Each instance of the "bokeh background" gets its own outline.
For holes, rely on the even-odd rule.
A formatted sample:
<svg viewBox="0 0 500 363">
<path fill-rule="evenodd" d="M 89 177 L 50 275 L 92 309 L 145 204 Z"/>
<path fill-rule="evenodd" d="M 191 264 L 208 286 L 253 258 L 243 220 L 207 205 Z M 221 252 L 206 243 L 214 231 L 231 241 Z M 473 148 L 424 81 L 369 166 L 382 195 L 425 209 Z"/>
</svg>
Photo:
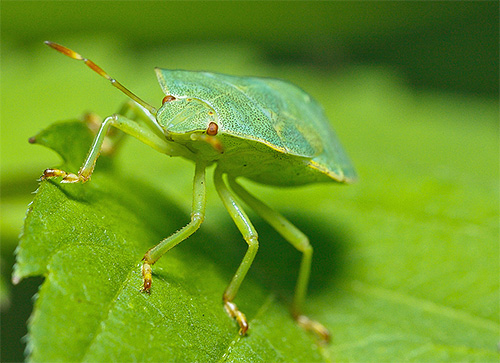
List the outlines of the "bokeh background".
<svg viewBox="0 0 500 363">
<path fill-rule="evenodd" d="M 104 116 L 115 112 L 125 97 L 75 61 L 64 58 L 43 45 L 44 39 L 64 44 L 90 58 L 144 99 L 157 106 L 162 98 L 153 70 L 154 66 L 284 78 L 298 84 L 321 102 L 360 174 L 360 184 L 344 188 L 319 185 L 292 191 L 249 185 L 252 190 L 290 217 L 298 208 L 305 217 L 299 226 L 316 219 L 349 237 L 342 239 L 344 273 L 329 271 L 338 277 L 339 303 L 330 303 L 337 312 L 330 322 L 342 336 L 332 348 L 332 356 L 340 360 L 376 359 L 377 343 L 357 350 L 351 341 L 370 336 L 374 330 L 342 331 L 340 316 L 360 287 L 358 281 L 467 313 L 485 323 L 484 344 L 469 343 L 489 360 L 494 336 L 498 337 L 498 161 L 499 2 L 136 2 L 132 1 L 44 2 L 1 1 L 1 221 L 2 235 L 1 254 L 2 362 L 23 360 L 24 337 L 33 297 L 42 279 L 30 279 L 15 287 L 10 284 L 13 254 L 26 210 L 42 169 L 60 163 L 56 153 L 27 143 L 28 138 L 55 121 L 75 118 L 90 109 Z M 140 167 L 148 168 L 147 181 L 165 188 L 165 196 L 189 210 L 192 167 L 182 160 L 167 159 L 130 140 L 119 157 L 125 171 Z M 224 215 L 217 199 L 211 192 L 208 213 Z M 217 217 L 206 221 L 214 227 Z M 462 356 L 447 352 L 447 358 Z"/>
</svg>

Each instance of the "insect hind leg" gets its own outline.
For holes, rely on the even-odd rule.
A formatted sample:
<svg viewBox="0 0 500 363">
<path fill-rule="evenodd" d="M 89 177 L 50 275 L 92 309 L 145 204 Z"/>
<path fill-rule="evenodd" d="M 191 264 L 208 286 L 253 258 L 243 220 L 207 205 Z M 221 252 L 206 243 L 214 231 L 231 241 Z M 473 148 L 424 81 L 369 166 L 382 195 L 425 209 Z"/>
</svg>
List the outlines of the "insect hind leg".
<svg viewBox="0 0 500 363">
<path fill-rule="evenodd" d="M 239 334 L 245 335 L 249 326 L 245 315 L 241 312 L 233 301 L 254 259 L 258 249 L 258 236 L 256 231 L 248 217 L 225 183 L 222 177 L 222 172 L 217 168 L 214 173 L 214 180 L 217 191 L 222 201 L 247 244 L 248 248 L 246 253 L 230 283 L 226 289 L 223 296 L 224 306 L 229 315 L 237 321 L 240 327 Z"/>
<path fill-rule="evenodd" d="M 309 238 L 284 217 L 280 214 L 256 198 L 244 189 L 241 185 L 236 182 L 234 178 L 229 178 L 229 184 L 232 190 L 248 205 L 278 232 L 284 238 L 302 253 L 302 258 L 291 311 L 292 315 L 299 325 L 308 330 L 313 332 L 324 341 L 329 341 L 330 337 L 329 331 L 320 323 L 309 318 L 302 313 L 307 290 L 310 273 L 312 259 L 313 249 L 309 242 Z"/>
</svg>

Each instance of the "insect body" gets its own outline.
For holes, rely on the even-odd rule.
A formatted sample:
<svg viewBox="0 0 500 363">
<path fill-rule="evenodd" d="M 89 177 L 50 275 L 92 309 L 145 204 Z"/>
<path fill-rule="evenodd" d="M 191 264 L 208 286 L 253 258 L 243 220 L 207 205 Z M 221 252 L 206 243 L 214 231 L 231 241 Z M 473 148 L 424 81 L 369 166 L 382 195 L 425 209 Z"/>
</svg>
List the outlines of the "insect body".
<svg viewBox="0 0 500 363">
<path fill-rule="evenodd" d="M 146 252 L 142 265 L 143 284 L 142 291 L 149 292 L 152 285 L 152 266 L 162 255 L 196 231 L 204 220 L 206 195 L 205 180 L 205 168 L 215 162 L 214 184 L 222 201 L 248 245 L 248 249 L 237 271 L 223 294 L 224 306 L 229 315 L 237 320 L 242 336 L 249 330 L 246 318 L 233 301 L 239 288 L 255 257 L 258 247 L 257 233 L 236 196 L 252 208 L 287 240 L 303 254 L 292 307 L 292 315 L 300 325 L 327 340 L 329 336 L 328 330 L 321 324 L 302 315 L 302 308 L 306 293 L 312 257 L 312 248 L 307 237 L 280 214 L 247 192 L 234 178 L 243 177 L 265 184 L 289 186 L 328 181 L 347 183 L 354 181 L 356 176 L 353 168 L 330 127 L 321 107 L 307 94 L 297 87 L 281 80 L 264 78 L 238 77 L 212 73 L 156 69 L 158 79 L 165 96 L 158 110 L 146 103 L 115 80 L 94 63 L 69 49 L 51 42 L 45 44 L 74 59 L 81 60 L 132 99 L 123 106 L 120 113 L 107 117 L 101 125 L 86 159 L 76 175 L 57 169 L 46 169 L 42 178 L 62 177 L 62 182 L 71 183 L 89 181 L 109 127 L 116 127 L 165 154 L 187 158 L 195 162 L 191 220 L 187 225 Z"/>
</svg>

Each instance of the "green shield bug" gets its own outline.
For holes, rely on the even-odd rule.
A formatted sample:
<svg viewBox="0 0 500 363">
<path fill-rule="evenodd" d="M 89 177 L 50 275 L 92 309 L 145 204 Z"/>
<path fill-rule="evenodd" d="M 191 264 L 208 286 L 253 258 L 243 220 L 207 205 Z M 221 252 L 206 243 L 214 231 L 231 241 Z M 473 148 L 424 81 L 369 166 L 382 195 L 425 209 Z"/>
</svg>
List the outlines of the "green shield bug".
<svg viewBox="0 0 500 363">
<path fill-rule="evenodd" d="M 248 329 L 247 319 L 233 301 L 255 257 L 258 247 L 257 233 L 239 201 L 243 201 L 267 222 L 302 254 L 302 258 L 291 311 L 299 325 L 314 332 L 326 341 L 330 337 L 325 326 L 301 314 L 307 288 L 313 251 L 308 238 L 285 218 L 249 193 L 236 180 L 239 176 L 268 185 L 293 186 L 319 182 L 350 183 L 356 179 L 355 171 L 335 135 L 320 105 L 301 89 L 285 81 L 267 78 L 239 77 L 213 73 L 162 69 L 156 68 L 157 77 L 165 96 L 158 110 L 135 95 L 94 63 L 66 47 L 47 41 L 47 45 L 72 58 L 83 62 L 130 98 L 118 113 L 104 119 L 82 166 L 76 174 L 57 169 L 45 169 L 42 179 L 61 177 L 63 183 L 87 182 L 91 176 L 108 130 L 112 126 L 138 139 L 162 153 L 172 156 L 181 156 L 195 162 L 195 169 L 191 221 L 183 228 L 161 241 L 144 255 L 142 269 L 143 282 L 142 291 L 149 292 L 152 284 L 152 266 L 162 255 L 195 232 L 200 226 L 204 218 L 206 201 L 205 168 L 215 163 L 214 180 L 215 187 L 223 203 L 248 245 L 248 249 L 234 276 L 223 294 L 223 303 L 228 314 L 238 322 L 240 335 L 245 335 Z"/>
</svg>

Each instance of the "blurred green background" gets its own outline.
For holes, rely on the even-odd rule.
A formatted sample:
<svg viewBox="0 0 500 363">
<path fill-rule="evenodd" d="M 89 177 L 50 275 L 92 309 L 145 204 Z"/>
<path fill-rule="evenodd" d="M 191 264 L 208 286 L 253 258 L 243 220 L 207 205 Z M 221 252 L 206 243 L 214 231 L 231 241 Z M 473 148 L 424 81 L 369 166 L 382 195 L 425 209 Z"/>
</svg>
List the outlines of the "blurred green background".
<svg viewBox="0 0 500 363">
<path fill-rule="evenodd" d="M 90 58 L 133 91 L 156 106 L 162 98 L 153 70 L 154 66 L 284 78 L 298 84 L 321 102 L 360 174 L 360 184 L 351 187 L 313 186 L 292 191 L 250 186 L 277 209 L 292 212 L 299 207 L 308 215 L 334 219 L 350 235 L 345 246 L 349 268 L 343 283 L 361 281 L 463 311 L 487 321 L 498 328 L 498 95 L 499 75 L 498 2 L 112 2 L 39 2 L 1 1 L 1 222 L 2 234 L 1 255 L 2 361 L 22 360 L 26 322 L 32 307 L 32 299 L 42 279 L 31 279 L 13 287 L 10 283 L 13 254 L 25 212 L 42 169 L 59 164 L 56 153 L 28 144 L 27 139 L 55 121 L 74 118 L 91 109 L 103 116 L 115 112 L 125 97 L 79 63 L 66 59 L 43 45 L 44 39 L 61 43 Z M 119 157 L 125 172 L 139 166 L 151 169 L 151 183 L 164 187 L 166 196 L 187 210 L 190 203 L 191 165 L 181 160 L 171 160 L 130 140 Z M 360 360 L 363 356 L 345 347 L 350 343 L 344 341 L 344 348 L 333 346 L 332 355 L 340 360 Z M 212 192 L 208 212 L 220 213 L 220 206 Z M 323 214 L 312 199 L 325 196 Z M 285 203 L 288 193 L 293 193 L 295 202 Z"/>
</svg>

